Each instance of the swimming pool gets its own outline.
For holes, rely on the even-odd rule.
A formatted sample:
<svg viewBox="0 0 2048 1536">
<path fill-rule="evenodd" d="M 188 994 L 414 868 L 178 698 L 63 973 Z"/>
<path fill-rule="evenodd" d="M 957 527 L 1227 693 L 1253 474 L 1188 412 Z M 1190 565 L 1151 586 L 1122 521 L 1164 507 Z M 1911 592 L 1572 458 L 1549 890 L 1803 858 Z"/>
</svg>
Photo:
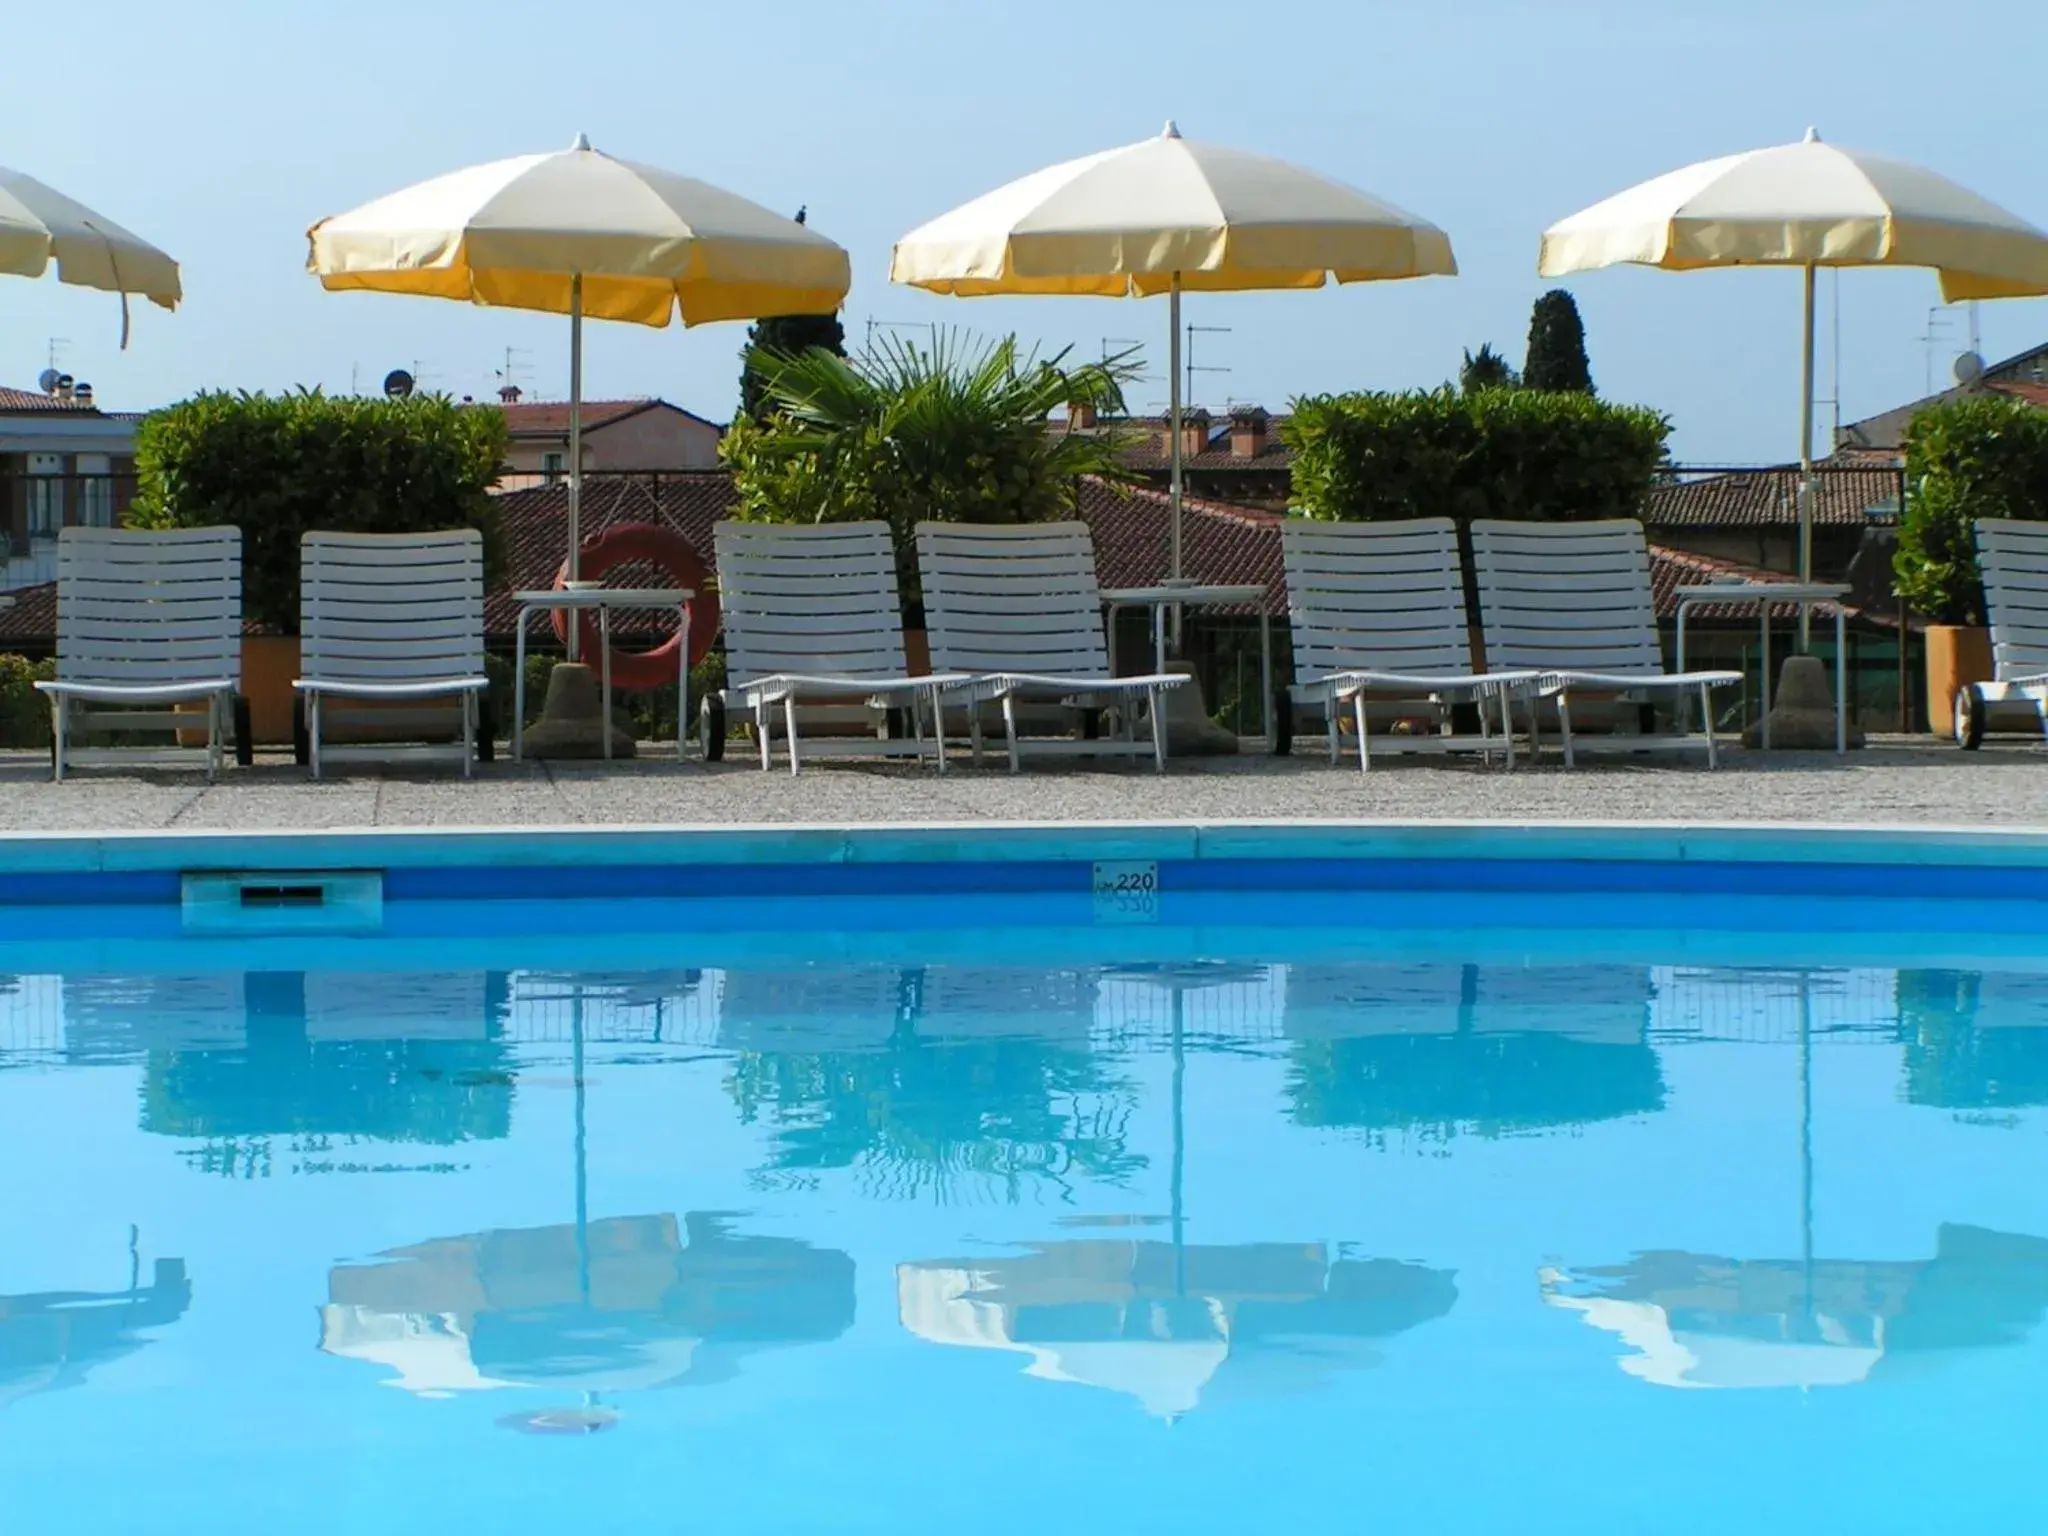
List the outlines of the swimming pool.
<svg viewBox="0 0 2048 1536">
<path fill-rule="evenodd" d="M 2037 1431 L 2048 1402 L 2048 851 L 2037 838 L 1677 829 L 1130 829 L 788 834 L 18 841 L 0 862 L 0 1530 L 13 1531 L 1152 1530 L 1667 1531 L 2017 1529 L 2048 1505 Z M 377 899 L 310 900 L 308 888 L 337 873 L 376 874 Z M 257 899 L 211 904 L 192 876 L 248 879 Z"/>
</svg>

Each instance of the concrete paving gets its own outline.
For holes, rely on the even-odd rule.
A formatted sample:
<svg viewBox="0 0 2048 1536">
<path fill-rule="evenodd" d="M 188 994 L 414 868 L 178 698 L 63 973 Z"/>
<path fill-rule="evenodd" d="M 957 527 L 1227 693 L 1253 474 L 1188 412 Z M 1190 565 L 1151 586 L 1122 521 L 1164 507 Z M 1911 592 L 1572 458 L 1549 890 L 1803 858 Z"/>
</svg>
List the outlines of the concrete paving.
<svg viewBox="0 0 2048 1536">
<path fill-rule="evenodd" d="M 225 771 L 217 785 L 185 770 L 82 770 L 62 785 L 49 783 L 43 755 L 0 752 L 0 831 L 257 830 L 386 826 L 699 825 L 1006 820 L 1057 821 L 1518 818 L 1549 820 L 1765 821 L 2048 826 L 2048 750 L 2019 738 L 1995 740 L 1976 754 L 1923 740 L 1881 739 L 1841 760 L 1827 753 L 1726 752 L 1716 773 L 1691 756 L 1592 759 L 1567 773 L 1551 754 L 1510 774 L 1466 760 L 1386 759 L 1367 776 L 1314 755 L 1278 759 L 1259 755 L 1174 762 L 1163 778 L 1146 769 L 1029 764 L 1023 774 L 957 765 L 943 777 L 907 765 L 844 759 L 818 762 L 796 778 L 740 762 L 678 764 L 650 745 L 644 758 L 613 764 L 495 763 L 467 782 L 446 767 L 358 766 L 316 785 L 285 758 Z"/>
</svg>

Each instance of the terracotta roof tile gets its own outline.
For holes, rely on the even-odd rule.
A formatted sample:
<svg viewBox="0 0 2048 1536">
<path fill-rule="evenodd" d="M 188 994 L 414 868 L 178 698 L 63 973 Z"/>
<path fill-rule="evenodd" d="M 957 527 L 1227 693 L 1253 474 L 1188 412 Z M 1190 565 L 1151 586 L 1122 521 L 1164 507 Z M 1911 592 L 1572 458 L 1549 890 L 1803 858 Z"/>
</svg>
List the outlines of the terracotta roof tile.
<svg viewBox="0 0 2048 1536">
<path fill-rule="evenodd" d="M 569 425 L 569 404 L 565 401 L 526 401 L 494 406 L 504 414 L 509 429 L 514 437 L 565 434 Z M 716 428 L 717 424 L 655 396 L 615 400 L 582 402 L 583 426 L 587 433 L 654 409 L 668 410 Z"/>
<path fill-rule="evenodd" d="M 34 391 L 28 391 L 0 386 L 0 413 L 58 413 L 92 415 L 101 414 L 93 403 L 64 399 Z"/>
<path fill-rule="evenodd" d="M 1678 588 L 1739 581 L 1783 584 L 1792 582 L 1794 577 L 1725 559 L 1651 545 L 1652 585 L 1657 614 L 1665 620 L 1676 616 Z M 1689 609 L 1689 620 L 1756 622 L 1756 607 L 1744 604 L 1702 603 Z M 1800 612 L 1796 604 L 1771 604 L 1772 620 L 1795 620 Z M 1832 619 L 1834 604 L 1816 604 L 1811 611 Z M 1858 610 L 1846 609 L 1853 616 Z"/>
<path fill-rule="evenodd" d="M 2048 383 L 2028 382 L 1998 382 L 1991 387 L 1999 393 L 2020 398 L 2039 408 L 2048 409 Z"/>
<path fill-rule="evenodd" d="M 1677 528 L 1797 526 L 1797 494 L 1800 475 L 1797 467 L 1775 467 L 1752 471 L 1729 471 L 1655 486 L 1645 504 L 1643 519 L 1650 528 Z M 1864 527 L 1873 523 L 1872 508 L 1895 509 L 1902 484 L 1897 471 L 1882 467 L 1817 470 L 1814 515 L 1816 526 Z"/>
</svg>

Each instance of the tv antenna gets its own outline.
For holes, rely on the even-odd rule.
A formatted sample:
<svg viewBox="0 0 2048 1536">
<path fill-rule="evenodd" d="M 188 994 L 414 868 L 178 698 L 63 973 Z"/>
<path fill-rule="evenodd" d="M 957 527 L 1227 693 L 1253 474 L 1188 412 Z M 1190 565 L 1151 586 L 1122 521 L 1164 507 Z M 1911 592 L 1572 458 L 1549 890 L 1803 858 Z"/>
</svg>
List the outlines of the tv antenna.
<svg viewBox="0 0 2048 1536">
<path fill-rule="evenodd" d="M 1932 306 L 1928 311 L 1927 328 L 1921 339 L 1924 347 L 1924 396 L 1930 397 L 1935 393 L 1934 380 L 1934 355 L 1937 341 L 1948 338 L 1954 318 L 1943 306 Z"/>
<path fill-rule="evenodd" d="M 531 357 L 531 349 L 508 346 L 504 349 L 504 361 L 502 369 L 494 370 L 501 388 L 521 388 L 520 379 L 529 373 L 529 365 L 525 360 Z"/>
<path fill-rule="evenodd" d="M 52 371 L 62 372 L 61 361 L 63 350 L 72 344 L 68 338 L 52 337 L 48 338 L 46 365 Z"/>
<path fill-rule="evenodd" d="M 1195 339 L 1198 334 L 1231 334 L 1231 327 L 1207 326 L 1188 323 L 1186 327 L 1186 350 L 1184 398 L 1192 403 L 1195 397 L 1195 377 L 1196 373 L 1217 374 L 1229 374 L 1230 367 L 1219 365 L 1198 366 L 1195 357 Z"/>
</svg>

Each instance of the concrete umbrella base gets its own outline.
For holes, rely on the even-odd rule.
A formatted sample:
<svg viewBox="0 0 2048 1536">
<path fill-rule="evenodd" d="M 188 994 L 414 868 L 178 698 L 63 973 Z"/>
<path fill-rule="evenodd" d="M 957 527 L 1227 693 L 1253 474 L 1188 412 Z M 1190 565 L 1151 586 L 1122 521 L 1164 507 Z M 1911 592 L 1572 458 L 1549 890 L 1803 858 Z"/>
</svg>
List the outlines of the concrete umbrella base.
<svg viewBox="0 0 2048 1536">
<path fill-rule="evenodd" d="M 1770 712 L 1770 744 L 1773 749 L 1833 750 L 1836 745 L 1834 694 L 1823 662 L 1817 656 L 1791 656 L 1784 662 Z M 1864 734 L 1851 723 L 1845 734 L 1849 748 L 1861 748 L 1865 743 Z M 1762 732 L 1754 726 L 1744 733 L 1744 745 L 1753 748 L 1761 746 Z"/>
<path fill-rule="evenodd" d="M 1229 755 L 1239 753 L 1240 745 L 1236 735 L 1218 725 L 1210 718 L 1201 684 L 1190 663 L 1170 659 L 1165 670 L 1186 675 L 1190 681 L 1164 692 L 1162 696 L 1168 755 L 1172 757 Z"/>
<path fill-rule="evenodd" d="M 556 664 L 550 674 L 541 718 L 524 732 L 521 755 L 541 759 L 596 759 L 604 757 L 604 732 L 608 726 L 603 719 L 600 683 L 594 667 L 576 663 Z M 632 734 L 613 723 L 609 725 L 613 758 L 630 758 L 636 754 Z"/>
</svg>

